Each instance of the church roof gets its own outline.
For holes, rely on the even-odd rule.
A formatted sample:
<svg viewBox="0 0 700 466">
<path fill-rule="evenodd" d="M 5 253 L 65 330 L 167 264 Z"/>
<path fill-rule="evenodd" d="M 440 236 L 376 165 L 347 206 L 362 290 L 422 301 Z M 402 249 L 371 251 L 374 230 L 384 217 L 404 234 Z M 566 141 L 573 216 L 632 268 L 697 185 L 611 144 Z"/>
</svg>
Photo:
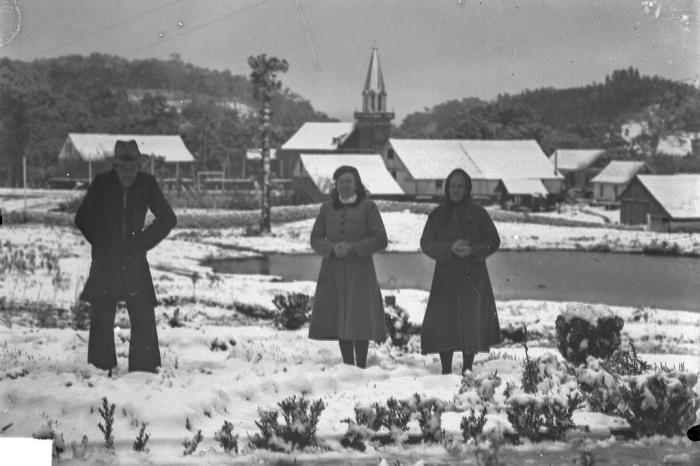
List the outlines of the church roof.
<svg viewBox="0 0 700 466">
<path fill-rule="evenodd" d="M 353 130 L 354 126 L 354 122 L 307 122 L 288 140 L 281 147 L 282 150 L 336 150 L 338 147 Z"/>
<path fill-rule="evenodd" d="M 386 93 L 384 81 L 378 54 L 378 48 L 373 47 L 365 83 L 364 92 L 374 91 L 377 93 L 382 92 Z"/>
</svg>

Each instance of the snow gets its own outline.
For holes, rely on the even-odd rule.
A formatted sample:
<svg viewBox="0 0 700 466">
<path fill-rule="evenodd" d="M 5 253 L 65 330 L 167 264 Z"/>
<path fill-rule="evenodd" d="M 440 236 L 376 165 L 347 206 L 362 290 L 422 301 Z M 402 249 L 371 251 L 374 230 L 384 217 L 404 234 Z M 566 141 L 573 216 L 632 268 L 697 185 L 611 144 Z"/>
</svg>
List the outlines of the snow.
<svg viewBox="0 0 700 466">
<path fill-rule="evenodd" d="M 312 219 L 278 226 L 271 237 L 242 237 L 240 229 L 176 230 L 171 237 L 187 232 L 178 239 L 166 239 L 149 254 L 157 296 L 165 303 L 156 309 L 163 365 L 159 374 L 127 373 L 129 326 L 125 310 L 118 310 L 115 337 L 119 365 L 112 377 L 86 364 L 88 331 L 72 329 L 59 317 L 56 328 L 39 328 L 32 325 L 37 313 L 26 307 L 46 303 L 73 305 L 89 267 L 90 247 L 74 229 L 36 225 L 2 226 L 1 247 L 58 253 L 58 272 L 41 268 L 25 273 L 9 271 L 0 283 L 0 295 L 12 305 L 3 310 L 0 329 L 0 427 L 13 423 L 1 436 L 29 437 L 50 423 L 69 446 L 63 458 L 83 457 L 90 463 L 106 461 L 97 411 L 103 396 L 116 405 L 115 420 L 116 461 L 126 464 L 219 464 L 233 461 L 212 438 L 226 420 L 232 422 L 242 448 L 256 431 L 258 409 L 274 409 L 283 398 L 304 393 L 312 400 L 321 398 L 327 406 L 319 419 L 318 436 L 331 451 L 280 453 L 242 451 L 235 463 L 272 462 L 291 458 L 328 463 L 394 458 L 404 450 L 400 447 L 371 447 L 364 453 L 342 449 L 339 440 L 349 427 L 340 420 L 354 417 L 357 404 L 385 403 L 388 398 L 406 399 L 419 392 L 422 399 L 444 403 L 447 409 L 440 418 L 447 434 L 461 438 L 459 424 L 470 408 L 483 405 L 483 399 L 503 402 L 503 391 L 509 383 L 519 385 L 525 352 L 520 344 L 506 344 L 478 354 L 465 382 L 458 374 L 441 376 L 439 356 L 397 351 L 387 344 L 370 346 L 367 370 L 342 365 L 337 343 L 308 340 L 308 326 L 296 331 L 276 330 L 269 320 L 260 320 L 236 311 L 235 306 L 257 306 L 273 312 L 272 296 L 279 293 L 298 292 L 313 295 L 314 281 L 283 282 L 271 276 L 215 275 L 199 262 L 206 257 L 248 256 L 268 252 L 307 252 Z M 539 371 L 553 377 L 541 390 L 551 390 L 551 401 L 562 404 L 572 381 L 562 375 L 561 358 L 554 341 L 554 320 L 558 314 L 586 316 L 616 315 L 624 319 L 623 339 L 633 340 L 640 357 L 651 363 L 681 366 L 693 373 L 696 392 L 700 392 L 696 375 L 700 368 L 700 313 L 671 310 L 524 300 L 496 302 L 502 327 L 526 324 L 532 338 L 528 345 L 529 358 L 540 358 Z M 697 239 L 657 233 L 499 223 L 498 227 L 506 247 L 570 247 L 575 236 L 589 236 L 586 245 L 608 240 L 622 248 L 638 247 L 653 239 L 675 241 L 685 250 L 700 251 Z M 426 216 L 401 212 L 383 214 L 393 250 L 415 250 Z M 612 448 L 616 442 L 605 438 L 610 430 L 627 424 L 619 418 L 579 409 L 573 414 L 576 425 L 588 425 L 599 448 Z M 421 324 L 429 293 L 421 290 L 382 290 L 383 295 L 393 294 L 413 324 Z M 511 426 L 503 413 L 488 411 L 485 432 L 492 443 L 498 443 Z M 429 463 L 452 458 L 442 445 L 403 446 Z M 150 454 L 130 451 L 141 422 L 148 423 Z M 502 447 L 514 453 L 567 448 L 561 442 Z M 205 439 L 192 456 L 183 457 L 181 442 L 201 429 Z M 589 380 L 608 386 L 610 381 L 590 367 Z M 183 327 L 172 328 L 167 324 L 177 307 Z M 209 347 L 214 340 L 227 343 L 227 349 L 214 351 Z M 672 379 L 666 390 L 677 390 L 681 381 Z M 680 453 L 667 461 L 687 461 Z M 198 272 L 202 278 L 193 282 L 192 272 Z M 687 449 L 688 442 L 679 437 L 678 443 Z M 532 396 L 517 394 L 525 402 Z M 455 368 L 462 363 L 456 355 Z M 473 455 L 462 449 L 460 455 Z"/>
</svg>

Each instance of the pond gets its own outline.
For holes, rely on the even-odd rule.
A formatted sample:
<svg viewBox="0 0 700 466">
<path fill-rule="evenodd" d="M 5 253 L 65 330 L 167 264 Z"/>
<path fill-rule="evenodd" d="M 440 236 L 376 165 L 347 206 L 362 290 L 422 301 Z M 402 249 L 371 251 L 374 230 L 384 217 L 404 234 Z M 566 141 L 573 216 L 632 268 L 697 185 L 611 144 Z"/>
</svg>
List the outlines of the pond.
<svg viewBox="0 0 700 466">
<path fill-rule="evenodd" d="M 497 300 L 527 299 L 561 301 L 576 301 L 626 306 L 640 305 L 665 309 L 700 311 L 700 259 L 691 257 L 650 256 L 639 254 L 606 253 L 575 251 L 498 251 L 486 260 Z M 288 281 L 317 279 L 321 258 L 313 254 L 273 254 L 264 257 L 218 261 L 210 261 L 205 264 L 218 273 L 255 274 L 270 274 L 279 276 Z M 429 290 L 435 261 L 418 252 L 375 254 L 374 261 L 381 288 L 408 288 Z"/>
</svg>

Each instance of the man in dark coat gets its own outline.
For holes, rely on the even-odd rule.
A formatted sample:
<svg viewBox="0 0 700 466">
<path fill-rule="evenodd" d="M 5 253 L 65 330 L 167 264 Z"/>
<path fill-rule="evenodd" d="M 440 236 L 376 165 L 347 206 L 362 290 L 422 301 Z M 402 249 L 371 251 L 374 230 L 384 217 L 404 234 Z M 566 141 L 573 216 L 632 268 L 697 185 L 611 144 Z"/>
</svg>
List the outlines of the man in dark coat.
<svg viewBox="0 0 700 466">
<path fill-rule="evenodd" d="M 88 278 L 80 299 L 90 303 L 90 329 L 88 347 L 88 363 L 109 371 L 117 365 L 113 331 L 117 301 L 125 301 L 130 319 L 131 331 L 129 350 L 129 371 L 144 371 L 155 372 L 161 363 L 156 327 L 154 307 L 157 303 L 146 253 L 166 237 L 176 224 L 176 217 L 152 175 L 139 171 L 142 158 L 136 140 L 115 142 L 113 170 L 97 175 L 90 185 L 86 195 L 75 217 L 75 223 L 92 247 L 92 261 Z M 145 219 L 148 208 L 156 219 L 144 230 Z"/>
</svg>

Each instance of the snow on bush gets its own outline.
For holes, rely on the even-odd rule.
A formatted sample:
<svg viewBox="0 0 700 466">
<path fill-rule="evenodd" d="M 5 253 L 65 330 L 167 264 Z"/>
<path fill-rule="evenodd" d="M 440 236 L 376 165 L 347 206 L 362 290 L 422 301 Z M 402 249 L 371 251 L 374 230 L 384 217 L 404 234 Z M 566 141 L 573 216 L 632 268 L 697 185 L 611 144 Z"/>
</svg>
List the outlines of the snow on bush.
<svg viewBox="0 0 700 466">
<path fill-rule="evenodd" d="M 225 420 L 223 425 L 219 431 L 215 432 L 214 438 L 223 448 L 226 453 L 229 454 L 234 450 L 238 455 L 238 434 L 233 435 L 233 424 Z"/>
<path fill-rule="evenodd" d="M 433 397 L 426 398 L 422 398 L 416 393 L 409 400 L 409 405 L 414 411 L 420 427 L 423 439 L 427 441 L 433 441 L 440 442 L 444 436 L 444 429 L 441 428 L 441 414 L 446 410 L 446 405 L 443 401 Z"/>
<path fill-rule="evenodd" d="M 608 414 L 614 414 L 619 413 L 624 406 L 622 402 L 622 394 L 620 389 L 621 381 L 618 375 L 606 371 L 601 365 L 601 361 L 589 355 L 586 365 L 576 369 L 576 376 L 580 391 L 592 411 Z"/>
<path fill-rule="evenodd" d="M 582 400 L 578 392 L 572 392 L 563 397 L 560 393 L 541 394 L 517 393 L 512 395 L 508 398 L 506 412 L 510 423 L 519 434 L 528 438 L 533 441 L 538 441 L 546 439 L 555 440 L 563 439 L 567 430 L 574 427 L 572 415 Z"/>
<path fill-rule="evenodd" d="M 612 314 L 609 307 L 602 305 L 580 304 L 569 304 L 557 318 L 555 324 L 559 350 L 566 359 L 577 364 L 583 364 L 589 355 L 600 358 L 609 358 L 620 344 L 620 332 L 624 324 L 623 319 Z"/>
<path fill-rule="evenodd" d="M 258 448 L 266 448 L 271 450 L 288 452 L 296 448 L 301 449 L 311 446 L 317 446 L 316 430 L 320 414 L 325 409 L 325 405 L 321 398 L 311 403 L 303 394 L 300 398 L 293 396 L 285 399 L 278 403 L 286 425 L 280 425 L 277 420 L 278 414 L 276 410 L 259 410 L 259 421 L 255 422 L 261 432 L 251 438 L 251 443 Z"/>
<path fill-rule="evenodd" d="M 685 434 L 685 429 L 697 422 L 696 412 L 700 406 L 700 397 L 692 390 L 698 380 L 697 374 L 673 371 L 666 373 L 657 373 L 623 377 L 625 383 L 621 386 L 622 406 L 622 415 L 637 433 L 645 436 L 659 434 L 669 436 Z"/>
<path fill-rule="evenodd" d="M 492 373 L 482 373 L 477 376 L 472 371 L 468 371 L 462 376 L 461 385 L 459 390 L 459 394 L 463 394 L 469 391 L 474 390 L 481 399 L 485 401 L 492 401 L 497 387 L 501 386 L 501 378 L 498 376 L 497 371 Z"/>
<path fill-rule="evenodd" d="M 65 443 L 63 435 L 61 432 L 57 432 L 56 429 L 58 422 L 49 419 L 38 431 L 32 434 L 32 437 L 36 439 L 47 440 L 52 440 L 52 458 L 60 460 L 60 456 L 65 450 Z"/>
<path fill-rule="evenodd" d="M 420 327 L 414 325 L 409 322 L 409 315 L 407 311 L 396 304 L 395 296 L 386 296 L 384 301 L 384 312 L 386 329 L 392 345 L 403 349 L 407 347 L 412 335 L 420 334 Z"/>
<path fill-rule="evenodd" d="M 281 329 L 296 330 L 300 328 L 309 321 L 311 311 L 313 304 L 313 297 L 302 293 L 289 293 L 285 295 L 279 294 L 274 296 L 273 303 L 279 311 L 274 317 L 273 320 L 276 326 Z"/>
</svg>

